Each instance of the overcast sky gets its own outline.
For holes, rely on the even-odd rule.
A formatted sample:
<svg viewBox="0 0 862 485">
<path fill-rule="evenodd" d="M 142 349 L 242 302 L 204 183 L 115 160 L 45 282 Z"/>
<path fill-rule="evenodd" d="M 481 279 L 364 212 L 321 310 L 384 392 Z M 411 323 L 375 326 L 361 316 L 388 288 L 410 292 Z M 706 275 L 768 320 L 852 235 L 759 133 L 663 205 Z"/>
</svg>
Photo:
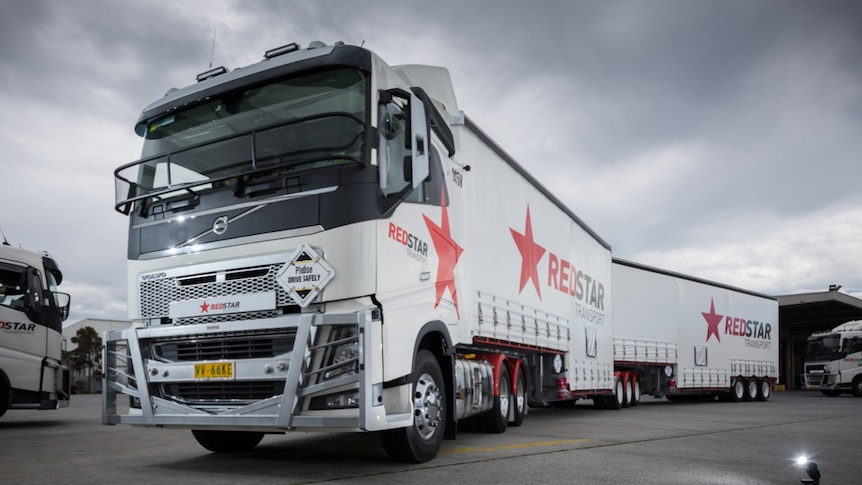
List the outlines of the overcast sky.
<svg viewBox="0 0 862 485">
<path fill-rule="evenodd" d="M 63 289 L 73 295 L 71 322 L 86 318 L 126 318 L 126 218 L 114 211 L 113 169 L 139 157 L 140 143 L 132 129 L 142 108 L 171 88 L 189 85 L 210 63 L 215 28 L 213 64 L 236 68 L 258 62 L 266 49 L 295 41 L 304 46 L 313 40 L 363 44 L 392 64 L 412 63 L 442 65 L 451 71 L 460 108 L 610 244 L 615 256 L 774 295 L 826 290 L 830 284 L 841 284 L 845 293 L 862 296 L 862 1 L 764 1 L 626 0 L 533 2 L 446 0 L 427 1 L 86 1 L 0 0 L 0 225 L 11 245 L 52 252 L 65 274 Z"/>
</svg>

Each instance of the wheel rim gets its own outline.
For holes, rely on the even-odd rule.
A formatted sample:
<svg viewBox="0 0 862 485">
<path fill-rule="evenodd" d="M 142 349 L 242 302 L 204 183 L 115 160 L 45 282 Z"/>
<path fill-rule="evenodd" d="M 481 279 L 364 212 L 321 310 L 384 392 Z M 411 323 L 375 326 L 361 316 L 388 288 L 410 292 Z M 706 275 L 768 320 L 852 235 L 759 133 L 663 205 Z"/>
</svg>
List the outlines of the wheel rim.
<svg viewBox="0 0 862 485">
<path fill-rule="evenodd" d="M 434 434 L 440 424 L 442 413 L 442 402 L 440 390 L 433 378 L 427 373 L 421 375 L 417 381 L 414 396 L 414 419 L 415 427 L 418 432 L 420 437 L 426 440 L 430 439 Z"/>
<path fill-rule="evenodd" d="M 756 398 L 757 394 L 758 386 L 757 382 L 753 379 L 749 381 L 748 388 L 749 396 L 752 398 Z"/>
<path fill-rule="evenodd" d="M 740 380 L 736 380 L 734 384 L 734 389 L 735 397 L 738 399 L 742 399 L 744 396 L 744 389 L 745 391 L 744 383 Z"/>
<path fill-rule="evenodd" d="M 500 401 L 500 413 L 503 418 L 508 418 L 511 398 L 511 390 L 509 380 L 505 378 L 501 378 L 499 385 Z"/>
<path fill-rule="evenodd" d="M 517 381 L 517 386 L 516 390 L 515 401 L 516 411 L 522 414 L 525 408 L 526 404 L 526 400 L 525 396 L 526 392 L 526 384 L 522 374 L 519 371 L 519 377 Z"/>
<path fill-rule="evenodd" d="M 633 394 L 632 383 L 629 379 L 626 382 L 625 397 L 625 401 L 629 402 L 633 401 Z"/>
<path fill-rule="evenodd" d="M 639 382 L 640 381 L 636 380 L 634 382 L 634 388 L 633 401 L 638 403 L 641 396 Z"/>
<path fill-rule="evenodd" d="M 615 397 L 620 405 L 623 403 L 624 399 L 624 393 L 623 384 L 621 380 L 618 380 L 615 387 Z"/>
<path fill-rule="evenodd" d="M 771 392 L 771 383 L 768 379 L 764 379 L 761 383 L 761 394 L 763 398 L 767 398 L 770 396 Z"/>
</svg>

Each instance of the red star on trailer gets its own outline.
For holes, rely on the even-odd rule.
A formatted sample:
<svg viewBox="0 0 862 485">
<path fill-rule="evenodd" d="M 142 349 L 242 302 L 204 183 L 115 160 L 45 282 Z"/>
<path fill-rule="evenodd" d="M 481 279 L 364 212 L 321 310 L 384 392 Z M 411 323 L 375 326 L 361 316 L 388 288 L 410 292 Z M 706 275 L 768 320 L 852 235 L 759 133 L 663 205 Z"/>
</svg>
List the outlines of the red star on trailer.
<svg viewBox="0 0 862 485">
<path fill-rule="evenodd" d="M 456 313 L 460 319 L 454 275 L 454 271 L 463 250 L 452 238 L 450 228 L 447 207 L 442 205 L 442 220 L 439 226 L 429 218 L 422 214 L 438 256 L 438 264 L 436 284 L 436 293 L 435 310 L 443 297 L 444 291 L 448 288 L 456 309 Z M 445 195 L 441 198 L 445 201 Z"/>
<path fill-rule="evenodd" d="M 709 341 L 710 336 L 715 335 L 715 338 L 720 342 L 719 330 L 719 326 L 722 319 L 724 315 L 719 315 L 715 313 L 714 303 L 714 299 L 711 299 L 710 311 L 709 313 L 701 312 L 706 321 L 708 325 L 706 341 Z"/>
<path fill-rule="evenodd" d="M 534 287 L 541 301 L 541 296 L 537 266 L 540 260 L 545 252 L 545 248 L 539 245 L 534 242 L 531 221 L 530 209 L 528 204 L 524 234 L 519 233 L 510 227 L 510 231 L 522 257 L 519 294 L 524 288 L 528 280 L 532 280 Z"/>
</svg>

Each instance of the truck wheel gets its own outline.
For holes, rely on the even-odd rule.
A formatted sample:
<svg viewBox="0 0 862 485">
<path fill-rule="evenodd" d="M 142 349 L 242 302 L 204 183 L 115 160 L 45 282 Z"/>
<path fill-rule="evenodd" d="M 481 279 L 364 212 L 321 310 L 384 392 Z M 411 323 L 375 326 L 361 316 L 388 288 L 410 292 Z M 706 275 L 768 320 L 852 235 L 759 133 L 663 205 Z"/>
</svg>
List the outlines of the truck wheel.
<svg viewBox="0 0 862 485">
<path fill-rule="evenodd" d="M 731 402 L 737 402 L 741 401 L 745 398 L 746 390 L 745 382 L 741 377 L 733 378 L 730 391 L 727 396 L 727 400 Z"/>
<path fill-rule="evenodd" d="M 526 379 L 523 368 L 521 366 L 518 371 L 518 375 L 515 386 L 514 399 L 514 419 L 508 423 L 511 426 L 520 426 L 527 412 L 527 388 Z"/>
<path fill-rule="evenodd" d="M 630 376 L 626 376 L 624 380 L 624 397 L 622 405 L 623 408 L 628 408 L 631 404 L 633 392 L 631 379 Z"/>
<path fill-rule="evenodd" d="M 841 395 L 843 391 L 837 390 L 821 390 L 821 393 L 827 396 L 832 397 L 836 397 Z"/>
<path fill-rule="evenodd" d="M 758 381 L 759 391 L 757 397 L 757 401 L 767 401 L 771 396 L 771 381 L 768 377 L 764 377 Z"/>
<path fill-rule="evenodd" d="M 491 411 L 480 416 L 481 423 L 486 432 L 497 433 L 501 433 L 505 431 L 509 420 L 509 413 L 511 402 L 511 383 L 507 367 L 504 364 L 500 372 L 499 383 L 499 395 L 495 397 L 493 407 Z"/>
<path fill-rule="evenodd" d="M 230 431 L 206 430 L 192 430 L 193 435 L 200 445 L 210 451 L 217 453 L 234 453 L 250 451 L 262 440 L 264 433 L 260 432 Z"/>
<path fill-rule="evenodd" d="M 852 394 L 856 397 L 862 397 L 862 375 L 857 375 L 852 382 L 852 386 L 851 390 Z"/>
<path fill-rule="evenodd" d="M 433 354 L 427 350 L 421 350 L 417 355 L 412 385 L 413 391 L 413 426 L 381 432 L 381 440 L 385 450 L 390 457 L 396 461 L 419 463 L 426 462 L 434 458 L 441 447 L 446 420 L 446 393 L 439 363 Z"/>
<path fill-rule="evenodd" d="M 745 392 L 744 401 L 752 401 L 759 400 L 759 386 L 757 378 L 745 379 Z"/>
<path fill-rule="evenodd" d="M 617 410 L 622 408 L 624 397 L 624 389 L 622 380 L 619 377 L 614 379 L 614 394 L 610 396 L 607 396 L 607 400 L 608 408 L 613 410 Z"/>
<path fill-rule="evenodd" d="M 641 392 L 638 375 L 634 374 L 632 377 L 632 387 L 633 391 L 630 405 L 633 407 L 638 406 L 641 396 Z"/>
<path fill-rule="evenodd" d="M 0 381 L 0 418 L 4 415 L 7 410 L 9 397 L 7 387 Z"/>
</svg>

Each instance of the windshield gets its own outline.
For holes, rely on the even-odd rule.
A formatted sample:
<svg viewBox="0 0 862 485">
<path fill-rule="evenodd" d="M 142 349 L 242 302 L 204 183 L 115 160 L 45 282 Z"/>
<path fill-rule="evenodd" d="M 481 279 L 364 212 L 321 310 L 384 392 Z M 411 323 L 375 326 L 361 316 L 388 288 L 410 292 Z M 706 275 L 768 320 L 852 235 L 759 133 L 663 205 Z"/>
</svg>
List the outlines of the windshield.
<svg viewBox="0 0 862 485">
<path fill-rule="evenodd" d="M 836 357 L 840 352 L 840 339 L 838 335 L 825 335 L 827 336 L 809 338 L 806 348 L 805 356 L 805 360 L 811 362 L 811 361 L 834 360 L 841 357 Z"/>
<path fill-rule="evenodd" d="M 235 184 L 231 179 L 265 176 L 277 169 L 280 173 L 353 162 L 363 162 L 366 109 L 366 75 L 357 69 L 341 68 L 312 73 L 233 91 L 201 103 L 142 123 L 144 142 L 141 160 L 126 165 L 117 170 L 117 210 L 128 213 L 131 202 L 150 198 L 159 199 Z"/>
</svg>

